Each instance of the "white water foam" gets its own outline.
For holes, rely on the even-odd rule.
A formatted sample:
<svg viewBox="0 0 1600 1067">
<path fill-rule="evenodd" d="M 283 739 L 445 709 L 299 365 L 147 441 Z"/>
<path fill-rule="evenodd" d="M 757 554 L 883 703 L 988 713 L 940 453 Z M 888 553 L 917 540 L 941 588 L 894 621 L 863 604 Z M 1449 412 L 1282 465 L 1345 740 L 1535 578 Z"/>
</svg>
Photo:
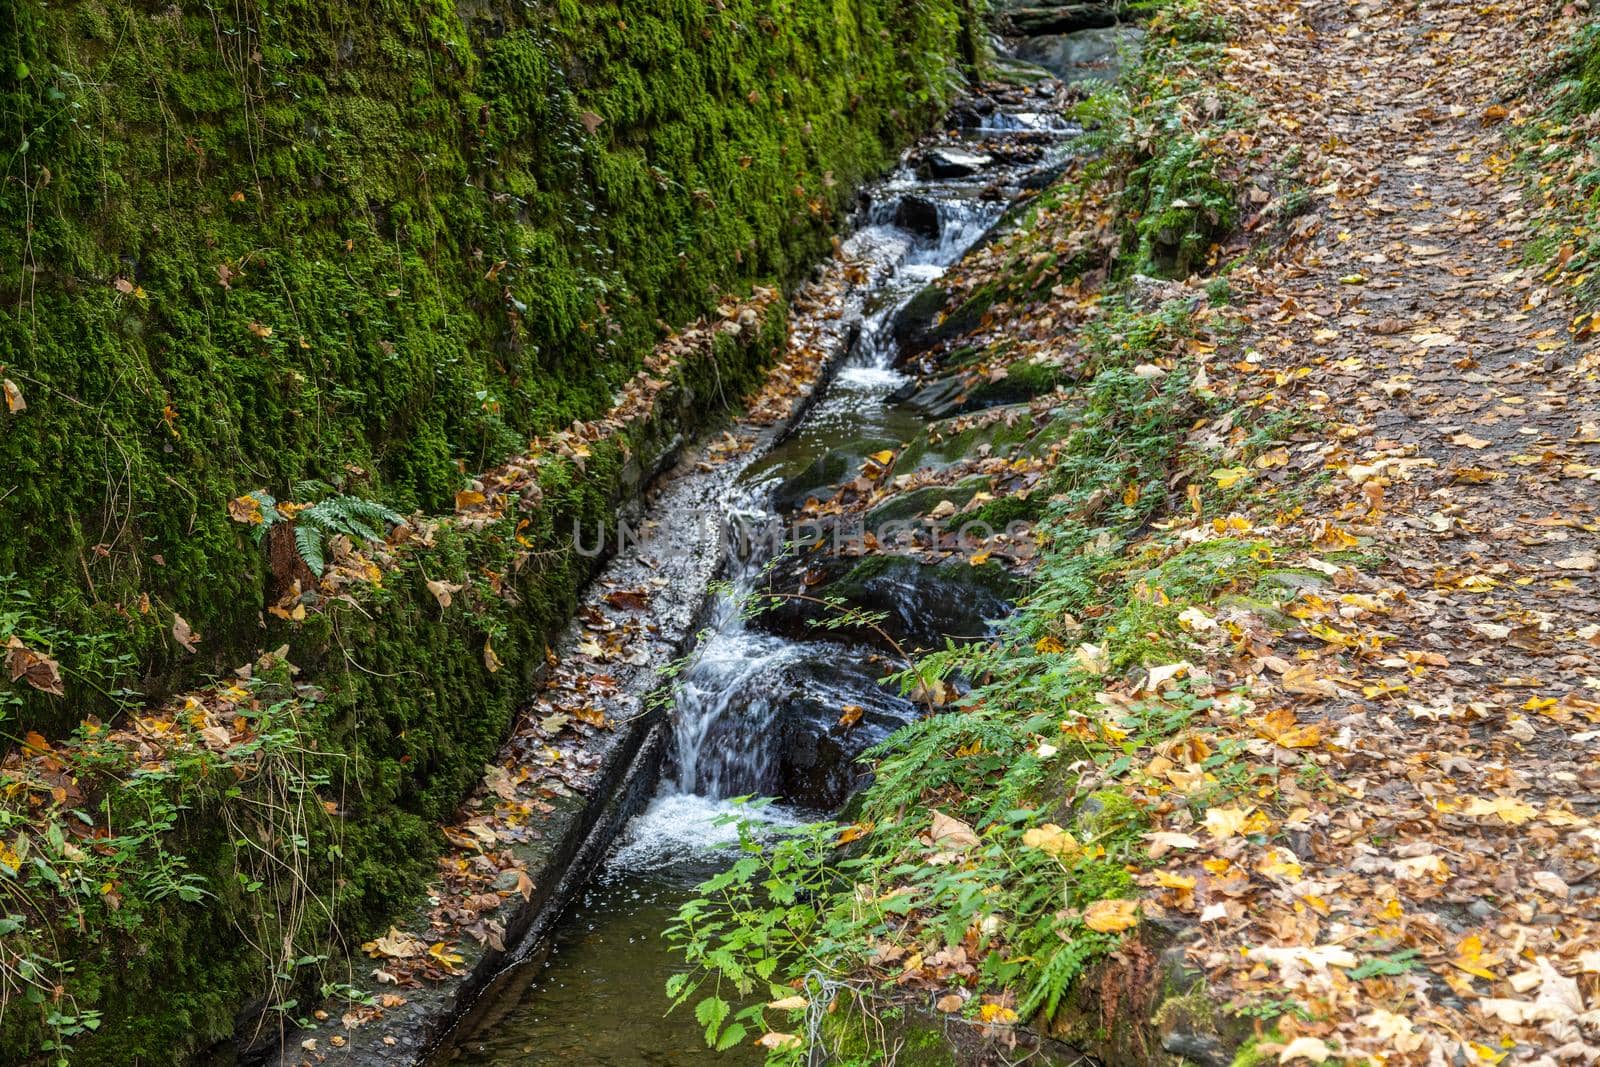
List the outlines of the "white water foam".
<svg viewBox="0 0 1600 1067">
<path fill-rule="evenodd" d="M 798 825 L 802 820 L 801 815 L 777 805 L 756 806 L 680 792 L 668 782 L 643 811 L 631 820 L 608 864 L 613 871 L 639 872 L 664 869 L 727 849 L 739 840 L 737 820 L 749 820 L 776 827 Z"/>
<path fill-rule="evenodd" d="M 848 366 L 839 372 L 837 380 L 847 387 L 857 387 L 863 390 L 874 392 L 892 392 L 912 379 L 900 372 L 886 367 L 872 366 Z"/>
</svg>

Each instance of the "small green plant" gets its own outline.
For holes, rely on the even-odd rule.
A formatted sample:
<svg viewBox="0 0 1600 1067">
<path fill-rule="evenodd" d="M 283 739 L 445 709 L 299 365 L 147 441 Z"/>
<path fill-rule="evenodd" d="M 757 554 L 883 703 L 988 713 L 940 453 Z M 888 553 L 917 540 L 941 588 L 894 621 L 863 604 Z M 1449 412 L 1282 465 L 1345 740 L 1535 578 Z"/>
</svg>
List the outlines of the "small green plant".
<svg viewBox="0 0 1600 1067">
<path fill-rule="evenodd" d="M 403 524 L 404 517 L 387 506 L 367 499 L 346 494 L 328 496 L 314 504 L 308 506 L 279 501 L 265 490 L 257 490 L 240 499 L 246 511 L 253 505 L 260 516 L 250 515 L 252 535 L 258 544 L 265 540 L 272 528 L 283 522 L 292 523 L 295 545 L 300 558 L 318 578 L 325 570 L 328 545 L 332 538 L 341 535 L 368 542 L 383 542 L 386 538 L 385 528 Z M 296 485 L 296 495 L 330 488 L 315 482 L 303 482 Z"/>
<path fill-rule="evenodd" d="M 1416 949 L 1406 949 L 1387 956 L 1369 958 L 1348 972 L 1350 978 L 1356 980 L 1385 976 L 1397 976 L 1407 974 L 1421 966 Z"/>
</svg>

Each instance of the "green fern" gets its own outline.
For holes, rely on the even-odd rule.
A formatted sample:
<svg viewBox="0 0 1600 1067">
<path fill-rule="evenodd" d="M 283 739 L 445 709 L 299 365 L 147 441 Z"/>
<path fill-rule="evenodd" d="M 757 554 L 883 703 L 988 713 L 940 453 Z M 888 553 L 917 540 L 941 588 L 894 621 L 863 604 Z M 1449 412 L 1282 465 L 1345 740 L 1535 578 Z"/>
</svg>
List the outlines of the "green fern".
<svg viewBox="0 0 1600 1067">
<path fill-rule="evenodd" d="M 1092 935 L 1077 937 L 1063 942 L 1056 938 L 1059 947 L 1045 947 L 1043 951 L 1052 953 L 1039 969 L 1037 977 L 1017 1008 L 1018 1013 L 1023 1019 L 1030 1018 L 1043 1007 L 1046 1017 L 1053 1017 L 1061 999 L 1090 961 L 1107 949 L 1109 939 Z"/>
<path fill-rule="evenodd" d="M 361 541 L 381 542 L 386 539 L 388 527 L 404 523 L 403 517 L 391 509 L 374 501 L 346 495 L 328 498 L 298 513 L 295 519 L 295 541 L 302 560 L 319 578 L 326 566 L 325 553 L 328 542 L 335 536 L 344 535 Z"/>
<path fill-rule="evenodd" d="M 348 495 L 331 496 L 299 511 L 292 519 L 279 508 L 277 500 L 263 489 L 248 494 L 260 505 L 262 522 L 252 528 L 252 535 L 259 544 L 271 528 L 281 522 L 293 522 L 297 552 L 304 563 L 319 578 L 325 570 L 327 547 L 332 538 L 343 535 L 359 541 L 380 542 L 386 540 L 388 528 L 405 522 L 403 516 L 378 502 Z M 324 482 L 300 482 L 294 487 L 297 494 L 331 489 Z"/>
</svg>

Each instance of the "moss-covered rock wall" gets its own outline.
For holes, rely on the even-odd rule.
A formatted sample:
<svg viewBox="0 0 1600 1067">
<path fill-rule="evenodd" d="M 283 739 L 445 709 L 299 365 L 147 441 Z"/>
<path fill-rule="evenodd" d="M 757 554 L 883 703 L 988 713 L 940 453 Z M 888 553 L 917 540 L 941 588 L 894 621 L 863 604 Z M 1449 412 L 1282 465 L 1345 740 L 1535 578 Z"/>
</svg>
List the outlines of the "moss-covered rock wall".
<svg viewBox="0 0 1600 1067">
<path fill-rule="evenodd" d="M 0 632 L 60 661 L 64 696 L 0 677 L 0 735 L 43 734 L 5 757 L 17 783 L 41 767 L 64 783 L 56 796 L 19 786 L 0 806 L 0 971 L 35 966 L 33 987 L 0 997 L 0 1062 L 28 1062 L 66 1033 L 75 1063 L 171 1063 L 256 1026 L 257 1015 L 339 977 L 345 955 L 424 889 L 440 840 L 433 824 L 453 809 L 503 737 L 592 563 L 570 551 L 569 530 L 606 521 L 679 431 L 706 424 L 784 343 L 780 306 L 684 363 L 647 422 L 596 441 L 586 461 L 539 465 L 539 507 L 440 532 L 427 552 L 407 550 L 382 578 L 295 621 L 266 611 L 277 592 L 266 553 L 229 514 L 229 501 L 258 488 L 290 500 L 307 479 L 402 510 L 447 511 L 469 477 L 553 430 L 601 416 L 665 332 L 761 282 L 793 283 L 826 248 L 855 189 L 936 114 L 975 38 L 958 0 L 467 0 L 249 0 L 225 6 L 151 0 L 21 0 L 0 10 L 0 380 Z M 106 727 L 194 731 L 201 723 L 135 711 L 285 644 L 302 673 L 249 705 L 287 732 L 255 757 L 190 747 L 188 761 L 110 749 Z M 426 583 L 439 576 L 465 585 L 470 604 L 444 610 Z M 197 636 L 191 653 L 172 631 L 178 615 Z M 171 823 L 127 829 L 157 807 Z M 289 797 L 297 819 L 272 823 Z"/>
<path fill-rule="evenodd" d="M 821 252 L 853 187 L 934 113 L 963 45 L 959 0 L 658 0 L 578 3 L 573 0 L 249 0 L 232 6 L 148 0 L 18 0 L 0 19 L 0 364 L 26 409 L 0 412 L 0 605 L 63 662 L 67 697 L 3 691 L 10 730 L 55 729 L 111 708 L 120 689 L 158 692 L 236 662 L 259 644 L 266 561 L 225 505 L 256 487 L 293 500 L 295 484 L 310 478 L 405 509 L 443 507 L 465 478 L 541 432 L 598 414 L 662 333 L 755 279 L 790 282 Z M 191 655 L 169 635 L 175 613 L 203 638 Z"/>
</svg>

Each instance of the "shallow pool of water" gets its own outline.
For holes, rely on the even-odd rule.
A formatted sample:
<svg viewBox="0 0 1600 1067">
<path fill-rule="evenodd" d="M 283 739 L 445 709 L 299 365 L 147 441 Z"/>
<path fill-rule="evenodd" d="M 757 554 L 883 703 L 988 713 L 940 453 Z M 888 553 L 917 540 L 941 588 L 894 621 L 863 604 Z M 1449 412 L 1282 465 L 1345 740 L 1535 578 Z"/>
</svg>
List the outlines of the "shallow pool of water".
<svg viewBox="0 0 1600 1067">
<path fill-rule="evenodd" d="M 491 1016 L 480 1022 L 477 1035 L 459 1045 L 450 1063 L 490 1067 L 527 1067 L 565 1063 L 603 1067 L 669 1067 L 704 1063 L 710 1054 L 689 1004 L 668 1014 L 665 984 L 672 975 L 686 969 L 662 932 L 673 924 L 679 905 L 695 897 L 695 885 L 726 867 L 738 831 L 722 817 L 739 810 L 732 803 L 676 793 L 668 785 L 633 822 L 604 870 L 566 910 L 544 964 L 528 968 L 517 985 L 500 997 Z M 751 1044 L 716 1056 L 716 1064 L 740 1067 L 764 1063 L 764 1055 Z M 800 814 L 770 807 L 759 814 L 763 821 L 780 824 L 798 821 Z"/>
</svg>

